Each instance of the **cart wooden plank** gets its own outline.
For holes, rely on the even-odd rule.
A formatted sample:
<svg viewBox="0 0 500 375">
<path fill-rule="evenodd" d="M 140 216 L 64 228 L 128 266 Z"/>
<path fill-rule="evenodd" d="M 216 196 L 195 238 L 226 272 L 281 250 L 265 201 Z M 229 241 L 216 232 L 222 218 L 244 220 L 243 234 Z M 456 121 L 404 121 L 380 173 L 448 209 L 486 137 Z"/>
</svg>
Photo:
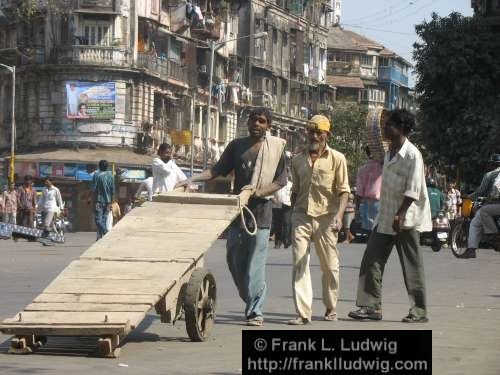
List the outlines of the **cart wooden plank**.
<svg viewBox="0 0 500 375">
<path fill-rule="evenodd" d="M 83 259 L 79 259 L 70 263 L 58 277 L 59 278 L 84 279 L 95 279 L 118 280 L 150 280 L 162 285 L 168 284 L 178 279 L 189 267 L 189 265 L 178 263 L 165 264 L 148 262 L 142 262 L 104 261 Z"/>
<path fill-rule="evenodd" d="M 3 323 L 14 323 L 20 325 L 40 324 L 61 325 L 88 324 L 102 324 L 106 323 L 113 324 L 125 324 L 129 323 L 131 327 L 136 327 L 142 320 L 145 316 L 145 312 L 73 312 L 39 311 L 24 311 L 9 319 L 5 319 Z"/>
<path fill-rule="evenodd" d="M 240 213 L 237 206 L 216 206 L 204 204 L 190 205 L 171 203 L 147 202 L 128 213 L 127 217 L 140 217 L 149 216 L 161 218 L 184 218 L 207 219 L 227 220 L 232 215 Z"/>
<path fill-rule="evenodd" d="M 123 295 L 138 294 L 142 295 L 146 294 L 160 296 L 166 292 L 177 280 L 173 280 L 168 284 L 158 284 L 154 283 L 150 280 L 118 280 L 110 279 L 106 280 L 100 279 L 84 279 L 56 278 L 42 293 L 48 293 L 93 294 Z"/>
<path fill-rule="evenodd" d="M 34 302 L 25 307 L 24 311 L 62 311 L 75 312 L 79 311 L 86 312 L 146 312 L 153 306 L 149 304 L 133 304 L 89 303 L 48 303 Z"/>
<path fill-rule="evenodd" d="M 83 259 L 113 259 L 155 261 L 162 261 L 166 262 L 181 261 L 191 263 L 199 258 L 214 241 L 216 241 L 217 237 L 208 235 L 204 236 L 193 236 L 193 234 L 181 234 L 145 233 L 129 232 L 123 235 L 120 239 L 111 232 L 105 237 L 83 253 L 80 258 Z M 117 247 L 116 242 L 119 241 L 121 245 Z"/>
<path fill-rule="evenodd" d="M 212 194 L 198 193 L 194 194 L 184 193 L 171 192 L 169 193 L 156 195 L 152 198 L 154 202 L 172 203 L 195 204 L 203 204 L 231 206 L 239 206 L 239 197 L 235 195 Z"/>
<path fill-rule="evenodd" d="M 98 294 L 41 294 L 33 300 L 37 303 L 85 303 L 116 304 L 123 304 L 132 305 L 136 304 L 141 305 L 154 305 L 161 296 L 151 295 L 127 294 L 120 295 Z"/>
<path fill-rule="evenodd" d="M 122 231 L 133 231 L 140 232 L 144 231 L 149 233 L 153 232 L 166 233 L 190 233 L 196 235 L 204 235 L 208 234 L 213 235 L 217 235 L 223 232 L 228 225 L 228 220 L 185 218 L 174 218 L 166 217 L 164 218 L 136 216 L 125 219 L 120 223 L 120 227 L 116 226 L 116 232 L 119 228 Z"/>
<path fill-rule="evenodd" d="M 0 330 L 5 334 L 28 335 L 32 335 L 35 331 L 38 336 L 101 336 L 124 335 L 129 333 L 130 328 L 125 324 L 88 324 L 66 325 L 58 325 L 36 324 L 26 325 L 11 323 L 0 324 Z"/>
</svg>

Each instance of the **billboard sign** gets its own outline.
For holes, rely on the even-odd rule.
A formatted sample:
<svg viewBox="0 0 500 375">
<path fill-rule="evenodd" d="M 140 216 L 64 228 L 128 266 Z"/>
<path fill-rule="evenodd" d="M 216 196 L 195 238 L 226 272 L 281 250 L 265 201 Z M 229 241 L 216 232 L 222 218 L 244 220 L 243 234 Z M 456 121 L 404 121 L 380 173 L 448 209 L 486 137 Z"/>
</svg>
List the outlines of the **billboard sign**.
<svg viewBox="0 0 500 375">
<path fill-rule="evenodd" d="M 66 83 L 67 105 L 67 119 L 115 119 L 115 114 L 116 91 L 114 82 L 94 82 L 68 81 Z"/>
</svg>

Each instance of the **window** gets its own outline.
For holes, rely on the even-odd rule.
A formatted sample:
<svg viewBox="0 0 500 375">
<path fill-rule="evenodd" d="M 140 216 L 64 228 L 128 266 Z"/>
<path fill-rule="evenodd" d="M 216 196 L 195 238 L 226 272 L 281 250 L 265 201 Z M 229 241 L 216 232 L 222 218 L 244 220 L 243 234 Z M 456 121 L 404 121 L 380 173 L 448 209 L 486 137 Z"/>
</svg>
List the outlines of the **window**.
<svg viewBox="0 0 500 375">
<path fill-rule="evenodd" d="M 372 67 L 373 65 L 373 56 L 363 55 L 361 55 L 360 58 L 360 62 L 362 66 L 367 66 Z"/>
<path fill-rule="evenodd" d="M 158 14 L 158 4 L 159 6 L 158 1 L 160 0 L 151 0 L 151 13 L 154 14 Z"/>
<path fill-rule="evenodd" d="M 282 43 L 284 48 L 286 48 L 288 45 L 288 34 L 285 32 L 283 32 L 282 39 L 283 39 L 283 43 Z"/>
<path fill-rule="evenodd" d="M 335 60 L 335 61 L 342 62 L 351 62 L 352 60 L 352 55 L 349 53 L 340 52 L 336 52 L 334 56 Z"/>
<path fill-rule="evenodd" d="M 385 58 L 380 58 L 380 66 L 387 67 L 385 66 L 389 66 L 389 59 Z"/>
<path fill-rule="evenodd" d="M 125 121 L 132 121 L 132 113 L 133 93 L 133 88 L 132 84 L 128 83 L 126 85 L 125 107 Z"/>
<path fill-rule="evenodd" d="M 171 40 L 170 47 L 168 51 L 168 58 L 176 61 L 180 61 L 181 57 L 182 47 L 182 43 L 172 38 Z"/>
<path fill-rule="evenodd" d="M 276 28 L 273 28 L 272 37 L 273 35 L 273 45 L 276 45 L 278 40 L 278 32 Z"/>
<path fill-rule="evenodd" d="M 161 3 L 161 10 L 164 12 L 168 12 L 169 10 L 168 0 L 162 0 Z"/>
<path fill-rule="evenodd" d="M 91 45 L 110 45 L 112 38 L 111 26 L 111 22 L 107 20 L 93 19 L 85 19 L 83 22 L 83 35 L 85 39 L 86 44 Z"/>
</svg>

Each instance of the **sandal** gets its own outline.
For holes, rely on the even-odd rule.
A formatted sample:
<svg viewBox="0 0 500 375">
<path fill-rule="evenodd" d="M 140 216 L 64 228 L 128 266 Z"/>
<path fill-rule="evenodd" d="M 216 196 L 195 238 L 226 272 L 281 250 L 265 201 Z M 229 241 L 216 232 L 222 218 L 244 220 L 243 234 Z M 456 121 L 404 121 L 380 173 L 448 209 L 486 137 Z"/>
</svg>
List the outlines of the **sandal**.
<svg viewBox="0 0 500 375">
<path fill-rule="evenodd" d="M 252 326 L 259 327 L 263 325 L 263 321 L 262 319 L 258 319 L 252 318 L 247 320 L 246 323 L 247 326 Z"/>
<path fill-rule="evenodd" d="M 328 312 L 328 310 L 325 314 L 324 319 L 326 321 L 336 321 L 338 320 L 336 312 Z"/>
<path fill-rule="evenodd" d="M 309 319 L 305 318 L 303 318 L 299 316 L 299 317 L 296 318 L 288 321 L 287 324 L 290 325 L 294 325 L 296 326 L 301 325 L 305 325 L 310 324 L 311 321 Z"/>
</svg>

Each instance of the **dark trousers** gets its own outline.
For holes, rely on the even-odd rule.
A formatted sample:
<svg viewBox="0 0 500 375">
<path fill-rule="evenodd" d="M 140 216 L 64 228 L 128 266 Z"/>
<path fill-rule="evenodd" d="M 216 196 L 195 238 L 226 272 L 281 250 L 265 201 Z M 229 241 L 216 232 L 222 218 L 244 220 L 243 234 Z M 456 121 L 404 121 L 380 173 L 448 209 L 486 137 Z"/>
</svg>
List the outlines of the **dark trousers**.
<svg viewBox="0 0 500 375">
<path fill-rule="evenodd" d="M 109 212 L 108 205 L 109 204 L 101 203 L 96 203 L 95 210 L 95 221 L 97 228 L 97 239 L 99 239 L 103 237 L 108 231 L 107 224 L 107 217 Z"/>
<path fill-rule="evenodd" d="M 34 218 L 35 212 L 34 210 L 26 209 L 21 209 L 19 213 L 20 217 L 19 218 L 18 225 L 24 226 L 25 227 L 34 228 Z"/>
<path fill-rule="evenodd" d="M 290 206 L 282 205 L 282 207 L 280 208 L 273 209 L 273 229 L 275 237 L 275 244 L 278 245 L 284 244 L 283 245 L 288 248 L 291 244 L 291 234 L 292 226 L 291 222 L 292 210 Z"/>
<path fill-rule="evenodd" d="M 411 305 L 410 314 L 419 317 L 425 317 L 427 313 L 426 310 L 426 298 L 423 261 L 419 245 L 419 233 L 415 230 L 404 230 L 400 233 L 396 235 L 389 235 L 378 233 L 376 227 L 371 234 L 362 260 L 358 284 L 356 305 L 360 307 L 368 307 L 379 310 L 381 309 L 382 285 L 382 280 L 385 266 L 395 244 L 401 264 L 405 284 Z"/>
</svg>

